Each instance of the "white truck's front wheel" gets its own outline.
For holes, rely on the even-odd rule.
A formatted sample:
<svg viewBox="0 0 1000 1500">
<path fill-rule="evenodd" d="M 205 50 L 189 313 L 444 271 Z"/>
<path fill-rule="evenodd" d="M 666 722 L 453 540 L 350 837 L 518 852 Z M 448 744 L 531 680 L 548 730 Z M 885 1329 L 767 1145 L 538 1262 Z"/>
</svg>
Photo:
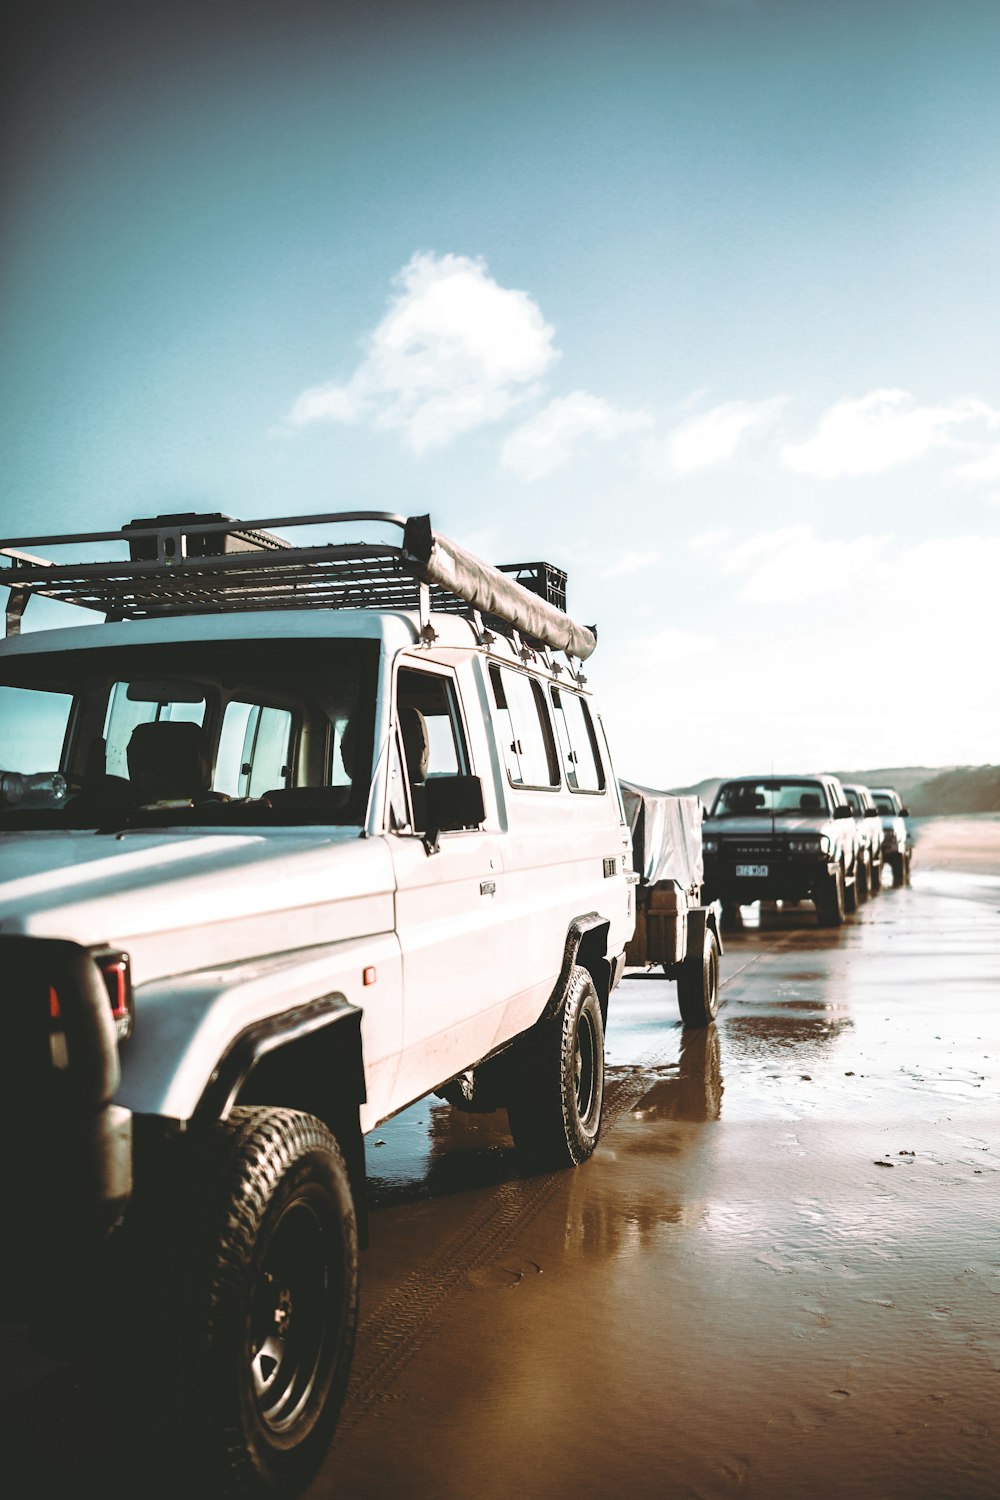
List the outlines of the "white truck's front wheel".
<svg viewBox="0 0 1000 1500">
<path fill-rule="evenodd" d="M 357 1317 L 357 1232 L 347 1172 L 337 1142 L 321 1122 L 310 1115 L 279 1109 L 238 1109 L 218 1128 L 205 1164 L 216 1185 L 195 1249 L 182 1378 L 186 1393 L 184 1426 L 199 1470 L 214 1477 L 220 1494 L 258 1497 L 296 1493 L 317 1468 L 332 1436 L 348 1379 Z"/>
<path fill-rule="evenodd" d="M 524 1055 L 508 1100 L 508 1117 L 515 1144 L 533 1163 L 553 1169 L 581 1164 L 594 1152 L 600 1136 L 604 1087 L 604 1028 L 599 1000 L 589 971 L 576 965 L 571 971 L 563 1004 L 555 1017 L 536 1028 L 524 1045 Z"/>
</svg>

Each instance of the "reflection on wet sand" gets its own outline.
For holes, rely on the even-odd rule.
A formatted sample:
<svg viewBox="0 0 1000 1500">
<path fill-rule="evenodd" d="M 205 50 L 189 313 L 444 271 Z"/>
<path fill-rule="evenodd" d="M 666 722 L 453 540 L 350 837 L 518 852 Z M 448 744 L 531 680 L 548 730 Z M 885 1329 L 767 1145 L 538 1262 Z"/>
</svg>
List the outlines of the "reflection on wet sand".
<svg viewBox="0 0 1000 1500">
<path fill-rule="evenodd" d="M 640 1120 L 669 1120 L 697 1122 L 715 1121 L 720 1118 L 723 1090 L 720 1041 L 717 1026 L 687 1031 L 682 1036 L 679 1061 L 675 1068 L 658 1070 L 661 1075 L 631 1112 Z"/>
</svg>

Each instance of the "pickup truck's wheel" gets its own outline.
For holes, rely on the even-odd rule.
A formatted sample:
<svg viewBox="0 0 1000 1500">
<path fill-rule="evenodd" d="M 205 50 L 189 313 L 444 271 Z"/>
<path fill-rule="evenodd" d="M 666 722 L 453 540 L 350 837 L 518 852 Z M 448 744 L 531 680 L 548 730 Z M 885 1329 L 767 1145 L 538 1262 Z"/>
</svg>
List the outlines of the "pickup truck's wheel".
<svg viewBox="0 0 1000 1500">
<path fill-rule="evenodd" d="M 904 853 L 898 853 L 891 856 L 890 860 L 893 877 L 893 882 L 896 887 L 901 887 L 909 884 L 909 855 Z"/>
<path fill-rule="evenodd" d="M 678 1002 L 683 1025 L 688 1028 L 704 1028 L 714 1020 L 718 1009 L 719 953 L 718 941 L 713 931 L 706 925 L 701 950 L 688 955 L 680 967 L 677 982 Z"/>
<path fill-rule="evenodd" d="M 555 1017 L 539 1025 L 525 1042 L 523 1057 L 508 1098 L 508 1119 L 515 1144 L 533 1163 L 553 1169 L 581 1164 L 594 1152 L 600 1136 L 604 1085 L 604 1029 L 599 1001 L 589 971 L 576 965 L 571 971 L 563 1004 Z"/>
<path fill-rule="evenodd" d="M 854 877 L 850 883 L 844 882 L 844 908 L 846 913 L 856 913 L 859 903 L 858 868 L 856 862 Z"/>
<path fill-rule="evenodd" d="M 348 1381 L 358 1310 L 357 1231 L 348 1175 L 337 1142 L 320 1120 L 291 1110 L 236 1108 L 207 1140 L 202 1218 L 192 1226 L 191 1282 L 181 1320 L 182 1350 L 177 1394 L 184 1439 L 189 1439 L 196 1466 L 217 1487 L 210 1492 L 246 1498 L 297 1493 L 319 1465 L 333 1433 Z"/>
<path fill-rule="evenodd" d="M 874 895 L 879 893 L 881 889 L 882 879 L 882 862 L 873 862 L 871 869 L 871 894 Z"/>
<path fill-rule="evenodd" d="M 824 927 L 837 927 L 843 924 L 845 916 L 845 890 L 843 869 L 838 866 L 834 876 L 826 876 L 817 888 L 815 896 L 818 924 Z"/>
<path fill-rule="evenodd" d="M 868 900 L 871 893 L 871 868 L 867 860 L 862 858 L 857 863 L 855 875 L 858 903 Z"/>
</svg>

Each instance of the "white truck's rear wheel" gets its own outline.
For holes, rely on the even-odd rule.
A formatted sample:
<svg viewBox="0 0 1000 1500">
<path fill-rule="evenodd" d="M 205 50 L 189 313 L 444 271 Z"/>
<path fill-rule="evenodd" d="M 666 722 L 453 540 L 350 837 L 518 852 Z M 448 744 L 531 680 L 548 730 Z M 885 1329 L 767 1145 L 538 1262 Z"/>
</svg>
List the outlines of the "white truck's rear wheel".
<svg viewBox="0 0 1000 1500">
<path fill-rule="evenodd" d="M 600 1137 L 604 1084 L 604 1030 L 600 1005 L 590 973 L 577 965 L 571 971 L 563 1004 L 554 1018 L 541 1024 L 525 1041 L 525 1052 L 508 1100 L 508 1117 L 515 1144 L 527 1157 L 539 1165 L 554 1168 L 579 1165 L 593 1153 Z"/>
</svg>

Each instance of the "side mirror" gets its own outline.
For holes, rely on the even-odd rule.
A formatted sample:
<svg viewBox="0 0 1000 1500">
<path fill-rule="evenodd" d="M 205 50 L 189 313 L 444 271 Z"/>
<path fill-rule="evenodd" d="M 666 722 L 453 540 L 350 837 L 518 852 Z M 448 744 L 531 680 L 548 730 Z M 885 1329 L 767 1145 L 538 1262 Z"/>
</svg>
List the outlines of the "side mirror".
<svg viewBox="0 0 1000 1500">
<path fill-rule="evenodd" d="M 836 806 L 833 815 L 835 819 L 853 818 L 854 814 L 852 808 L 846 804 Z"/>
<path fill-rule="evenodd" d="M 907 806 L 902 806 L 900 809 L 900 816 L 905 817 L 910 817 L 910 812 Z"/>
<path fill-rule="evenodd" d="M 430 777 L 424 785 L 427 831 L 423 839 L 429 854 L 439 851 L 438 836 L 443 831 L 452 831 L 480 825 L 486 817 L 482 784 L 480 777 L 459 775 L 444 777 Z"/>
</svg>

